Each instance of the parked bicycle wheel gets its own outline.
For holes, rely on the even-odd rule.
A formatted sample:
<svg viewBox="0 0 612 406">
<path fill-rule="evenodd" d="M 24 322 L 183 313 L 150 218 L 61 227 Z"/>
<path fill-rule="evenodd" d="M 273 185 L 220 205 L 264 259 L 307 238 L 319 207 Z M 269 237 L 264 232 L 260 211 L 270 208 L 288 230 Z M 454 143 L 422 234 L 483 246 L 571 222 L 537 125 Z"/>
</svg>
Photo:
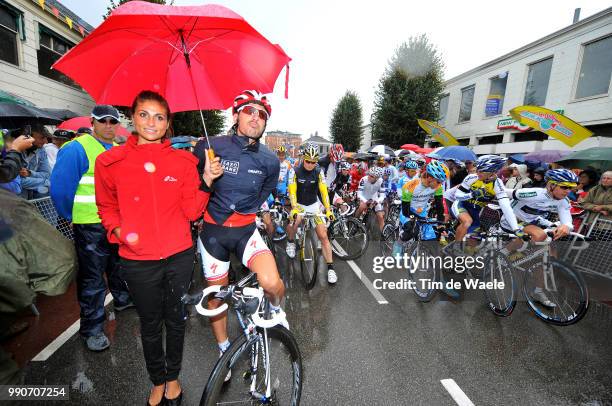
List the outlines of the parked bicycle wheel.
<svg viewBox="0 0 612 406">
<path fill-rule="evenodd" d="M 256 328 L 258 333 L 247 340 L 247 335 L 240 335 L 218 361 L 211 374 L 199 404 L 206 406 L 231 404 L 268 405 L 299 405 L 301 396 L 303 373 L 301 355 L 294 337 L 283 327 L 277 326 L 269 329 Z M 224 379 L 231 369 L 233 378 L 224 386 Z M 272 390 L 269 397 L 266 396 L 267 381 L 271 383 Z M 267 354 L 265 350 L 264 342 L 268 343 Z M 269 363 L 266 362 L 266 356 L 269 356 Z"/>
<path fill-rule="evenodd" d="M 382 234 L 380 244 L 382 256 L 393 256 L 393 249 L 395 243 L 399 244 L 398 240 L 399 238 L 399 231 L 396 227 L 391 224 L 385 224 Z"/>
<path fill-rule="evenodd" d="M 423 302 L 429 302 L 435 295 L 437 291 L 436 285 L 440 280 L 439 272 L 433 265 L 433 263 L 429 263 L 425 259 L 430 257 L 434 254 L 427 247 L 428 242 L 418 241 L 413 241 L 407 246 L 406 251 L 409 256 L 423 258 L 415 269 L 409 269 L 409 277 L 414 283 L 413 291 L 419 300 Z"/>
<path fill-rule="evenodd" d="M 357 219 L 350 217 L 345 217 L 339 219 L 330 225 L 328 232 L 333 252 L 339 259 L 350 260 L 360 257 L 367 249 L 369 242 L 369 237 L 365 226 Z M 334 243 L 334 241 L 340 246 L 339 250 Z"/>
<path fill-rule="evenodd" d="M 488 306 L 493 313 L 499 316 L 509 316 L 514 309 L 516 304 L 518 291 L 513 274 L 513 269 L 507 258 L 502 254 L 493 251 L 485 256 L 484 261 L 484 269 L 482 273 L 481 281 L 489 285 L 485 285 L 484 293 Z M 494 286 L 489 287 L 491 282 Z"/>
<path fill-rule="evenodd" d="M 582 319 L 587 312 L 589 303 L 589 292 L 581 275 L 569 265 L 556 259 L 551 259 L 539 265 L 525 274 L 525 280 L 523 286 L 523 291 L 528 305 L 538 318 L 555 325 L 571 325 Z M 547 304 L 545 298 L 549 300 Z"/>
<path fill-rule="evenodd" d="M 306 230 L 300 245 L 299 256 L 302 281 L 305 289 L 309 290 L 313 288 L 316 282 L 318 267 L 318 258 L 315 238 L 313 230 Z"/>
</svg>

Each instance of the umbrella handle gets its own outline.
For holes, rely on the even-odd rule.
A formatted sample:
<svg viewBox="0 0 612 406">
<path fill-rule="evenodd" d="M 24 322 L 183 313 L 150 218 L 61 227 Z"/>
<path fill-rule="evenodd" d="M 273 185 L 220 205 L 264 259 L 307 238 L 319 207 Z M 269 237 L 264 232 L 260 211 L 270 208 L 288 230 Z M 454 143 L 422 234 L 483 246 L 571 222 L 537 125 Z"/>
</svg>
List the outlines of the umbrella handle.
<svg viewBox="0 0 612 406">
<path fill-rule="evenodd" d="M 209 160 L 212 162 L 212 161 L 215 157 L 215 154 L 212 148 L 212 146 L 211 148 L 209 144 L 209 147 L 208 152 L 207 150 Z"/>
</svg>

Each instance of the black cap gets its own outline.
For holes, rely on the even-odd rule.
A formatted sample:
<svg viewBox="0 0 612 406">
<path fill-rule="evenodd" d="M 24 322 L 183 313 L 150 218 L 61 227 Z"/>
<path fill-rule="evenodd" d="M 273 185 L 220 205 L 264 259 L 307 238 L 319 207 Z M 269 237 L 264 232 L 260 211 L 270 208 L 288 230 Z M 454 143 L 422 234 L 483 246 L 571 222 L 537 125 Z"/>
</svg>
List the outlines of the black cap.
<svg viewBox="0 0 612 406">
<path fill-rule="evenodd" d="M 52 136 L 55 138 L 60 138 L 69 140 L 74 138 L 75 134 L 73 131 L 62 129 L 59 129 L 55 130 Z"/>
<path fill-rule="evenodd" d="M 118 110 L 114 107 L 110 105 L 96 105 L 93 109 L 91 115 L 94 118 L 99 120 L 108 117 L 114 118 L 119 121 L 119 114 Z"/>
<path fill-rule="evenodd" d="M 89 127 L 80 127 L 77 131 L 76 133 L 79 134 L 87 134 L 92 135 L 92 129 Z"/>
</svg>

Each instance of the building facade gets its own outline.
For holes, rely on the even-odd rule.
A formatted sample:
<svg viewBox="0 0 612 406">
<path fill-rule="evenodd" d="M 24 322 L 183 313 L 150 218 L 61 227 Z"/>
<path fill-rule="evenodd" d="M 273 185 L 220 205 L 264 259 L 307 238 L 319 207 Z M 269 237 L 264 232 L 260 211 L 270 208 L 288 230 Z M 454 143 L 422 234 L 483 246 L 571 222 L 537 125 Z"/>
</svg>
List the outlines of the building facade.
<svg viewBox="0 0 612 406">
<path fill-rule="evenodd" d="M 542 150 L 577 150 L 600 146 L 612 146 L 612 103 L 611 88 L 612 60 L 612 7 L 596 14 L 451 79 L 446 82 L 444 94 L 440 101 L 440 123 L 454 135 L 462 145 L 471 145 L 477 154 L 502 154 L 523 153 Z M 514 107 L 527 104 L 541 106 L 560 112 L 594 132 L 592 137 L 571 148 L 557 140 L 537 131 L 523 127 L 509 116 L 508 111 Z M 436 146 L 435 142 L 428 138 L 428 146 Z"/>
<path fill-rule="evenodd" d="M 312 136 L 303 142 L 305 143 L 309 143 L 308 142 L 315 144 L 319 146 L 321 156 L 328 154 L 330 148 L 332 144 L 332 142 L 324 138 L 317 135 Z"/>
<path fill-rule="evenodd" d="M 31 0 L 0 0 L 0 85 L 0 89 L 24 98 L 43 108 L 66 109 L 81 115 L 89 115 L 94 104 L 90 96 L 75 83 L 59 72 L 51 69 L 52 64 L 94 29 L 56 0 L 48 0 L 42 2 Z M 91 60 L 91 68 L 95 70 L 95 60 Z"/>
<path fill-rule="evenodd" d="M 283 144 L 287 150 L 289 155 L 294 158 L 297 157 L 297 154 L 299 147 L 302 143 L 301 135 L 293 133 L 282 131 L 270 131 L 266 133 L 264 143 L 272 150 L 274 150 Z"/>
</svg>

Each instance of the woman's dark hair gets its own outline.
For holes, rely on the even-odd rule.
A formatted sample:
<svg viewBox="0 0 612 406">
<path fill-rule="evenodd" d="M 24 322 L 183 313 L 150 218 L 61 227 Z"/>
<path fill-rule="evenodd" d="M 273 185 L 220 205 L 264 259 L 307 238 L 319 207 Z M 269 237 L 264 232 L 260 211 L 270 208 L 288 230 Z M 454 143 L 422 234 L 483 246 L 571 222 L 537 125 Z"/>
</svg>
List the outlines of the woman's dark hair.
<svg viewBox="0 0 612 406">
<path fill-rule="evenodd" d="M 159 103 L 166 109 L 168 121 L 172 120 L 171 119 L 171 111 L 169 107 L 168 103 L 164 97 L 158 93 L 153 91 L 148 90 L 144 90 L 139 93 L 135 98 L 132 104 L 130 111 L 133 117 L 134 113 L 135 115 L 137 105 L 142 102 L 151 100 Z"/>
</svg>

